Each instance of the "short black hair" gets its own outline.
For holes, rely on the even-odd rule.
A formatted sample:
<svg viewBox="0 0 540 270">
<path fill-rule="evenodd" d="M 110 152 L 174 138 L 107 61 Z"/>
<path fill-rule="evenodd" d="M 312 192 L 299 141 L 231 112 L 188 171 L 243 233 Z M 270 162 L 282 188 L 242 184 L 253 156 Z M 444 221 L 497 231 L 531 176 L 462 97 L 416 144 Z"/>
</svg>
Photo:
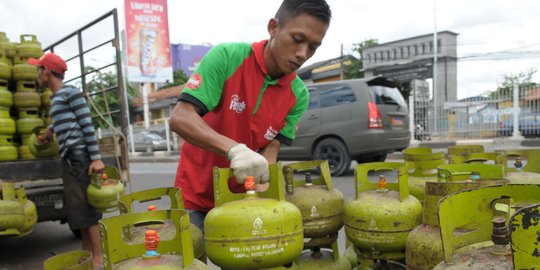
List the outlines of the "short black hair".
<svg viewBox="0 0 540 270">
<path fill-rule="evenodd" d="M 64 78 L 64 75 L 51 70 L 51 74 L 55 77 L 61 80 L 65 79 Z"/>
<path fill-rule="evenodd" d="M 283 26 L 285 24 L 291 19 L 301 14 L 305 14 L 310 15 L 316 17 L 328 25 L 330 24 L 331 16 L 331 11 L 329 6 L 325 0 L 284 0 L 276 13 L 275 18 L 278 19 L 279 25 Z"/>
</svg>

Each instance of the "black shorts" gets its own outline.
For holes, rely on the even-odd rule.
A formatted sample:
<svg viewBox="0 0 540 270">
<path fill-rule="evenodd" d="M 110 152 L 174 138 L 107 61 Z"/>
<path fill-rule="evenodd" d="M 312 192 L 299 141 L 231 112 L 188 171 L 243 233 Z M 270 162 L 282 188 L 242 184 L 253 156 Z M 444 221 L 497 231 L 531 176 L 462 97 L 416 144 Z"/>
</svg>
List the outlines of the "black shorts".
<svg viewBox="0 0 540 270">
<path fill-rule="evenodd" d="M 90 161 L 87 153 L 72 152 L 64 158 L 62 162 L 64 193 L 65 204 L 64 209 L 66 210 L 69 226 L 71 230 L 76 230 L 93 226 L 98 224 L 98 221 L 102 218 L 102 214 L 94 208 L 88 204 L 86 189 L 90 183 L 90 176 L 88 172 Z"/>
</svg>

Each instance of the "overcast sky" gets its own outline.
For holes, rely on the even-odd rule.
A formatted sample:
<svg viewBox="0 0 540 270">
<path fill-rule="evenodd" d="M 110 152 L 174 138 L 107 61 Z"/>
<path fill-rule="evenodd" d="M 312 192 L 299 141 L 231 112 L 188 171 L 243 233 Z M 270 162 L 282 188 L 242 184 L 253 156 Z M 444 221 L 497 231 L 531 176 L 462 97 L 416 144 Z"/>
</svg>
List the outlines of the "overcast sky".
<svg viewBox="0 0 540 270">
<path fill-rule="evenodd" d="M 433 0 L 381 0 L 373 1 L 351 0 L 327 0 L 333 11 L 333 20 L 323 44 L 308 64 L 340 56 L 341 43 L 347 48 L 366 39 L 377 39 L 380 44 L 414 36 L 433 33 L 435 26 L 438 31 L 446 30 L 458 33 L 458 97 L 462 98 L 479 94 L 492 90 L 501 82 L 504 74 L 517 74 L 533 68 L 540 69 L 540 2 L 536 0 L 455 0 L 451 1 Z M 279 6 L 282 0 L 168 0 L 170 39 L 172 43 L 199 44 L 238 41 L 251 42 L 267 38 L 266 25 Z M 114 8 L 118 8 L 123 29 L 123 0 L 94 0 L 90 1 L 68 0 L 0 0 L 0 31 L 6 32 L 12 42 L 18 40 L 20 34 L 36 34 L 44 47 L 58 40 Z M 535 82 L 540 82 L 540 71 L 534 77 Z"/>
</svg>

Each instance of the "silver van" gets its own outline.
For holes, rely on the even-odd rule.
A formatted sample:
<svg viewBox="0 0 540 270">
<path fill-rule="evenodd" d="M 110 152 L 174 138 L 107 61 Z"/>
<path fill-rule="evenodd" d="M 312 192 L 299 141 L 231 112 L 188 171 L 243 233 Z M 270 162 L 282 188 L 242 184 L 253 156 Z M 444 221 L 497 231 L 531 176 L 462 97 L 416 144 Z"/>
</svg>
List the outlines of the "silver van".
<svg viewBox="0 0 540 270">
<path fill-rule="evenodd" d="M 374 77 L 370 78 L 326 82 L 307 85 L 310 92 L 310 99 L 308 111 L 304 114 L 296 134 L 296 138 L 291 146 L 282 145 L 277 160 L 328 160 L 332 175 L 336 176 L 341 175 L 350 169 L 352 159 L 359 163 L 384 161 L 387 154 L 407 148 L 410 142 L 409 120 L 407 105 L 395 82 L 383 77 Z"/>
</svg>

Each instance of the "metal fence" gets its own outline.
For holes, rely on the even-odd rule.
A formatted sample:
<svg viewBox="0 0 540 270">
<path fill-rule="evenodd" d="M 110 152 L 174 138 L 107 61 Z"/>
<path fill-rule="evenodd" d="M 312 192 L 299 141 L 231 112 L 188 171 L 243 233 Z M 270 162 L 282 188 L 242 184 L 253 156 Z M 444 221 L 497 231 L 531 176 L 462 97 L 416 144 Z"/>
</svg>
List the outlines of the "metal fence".
<svg viewBox="0 0 540 270">
<path fill-rule="evenodd" d="M 144 122 L 137 122 L 128 126 L 128 130 L 125 139 L 127 142 L 129 152 L 154 152 L 159 151 L 174 152 L 178 151 L 183 141 L 183 139 L 170 130 L 167 117 L 150 121 L 148 127 L 144 127 Z M 104 129 L 98 129 L 97 134 L 98 138 L 104 138 L 112 136 L 112 130 Z"/>
<path fill-rule="evenodd" d="M 414 101 L 413 95 L 409 101 L 411 122 L 411 132 L 417 140 L 429 140 L 435 137 L 453 139 L 479 139 L 509 137 L 540 137 L 540 87 L 519 87 L 515 85 L 513 89 L 493 92 L 485 95 L 472 97 L 452 102 L 439 102 L 435 105 L 432 100 L 426 101 Z"/>
</svg>

